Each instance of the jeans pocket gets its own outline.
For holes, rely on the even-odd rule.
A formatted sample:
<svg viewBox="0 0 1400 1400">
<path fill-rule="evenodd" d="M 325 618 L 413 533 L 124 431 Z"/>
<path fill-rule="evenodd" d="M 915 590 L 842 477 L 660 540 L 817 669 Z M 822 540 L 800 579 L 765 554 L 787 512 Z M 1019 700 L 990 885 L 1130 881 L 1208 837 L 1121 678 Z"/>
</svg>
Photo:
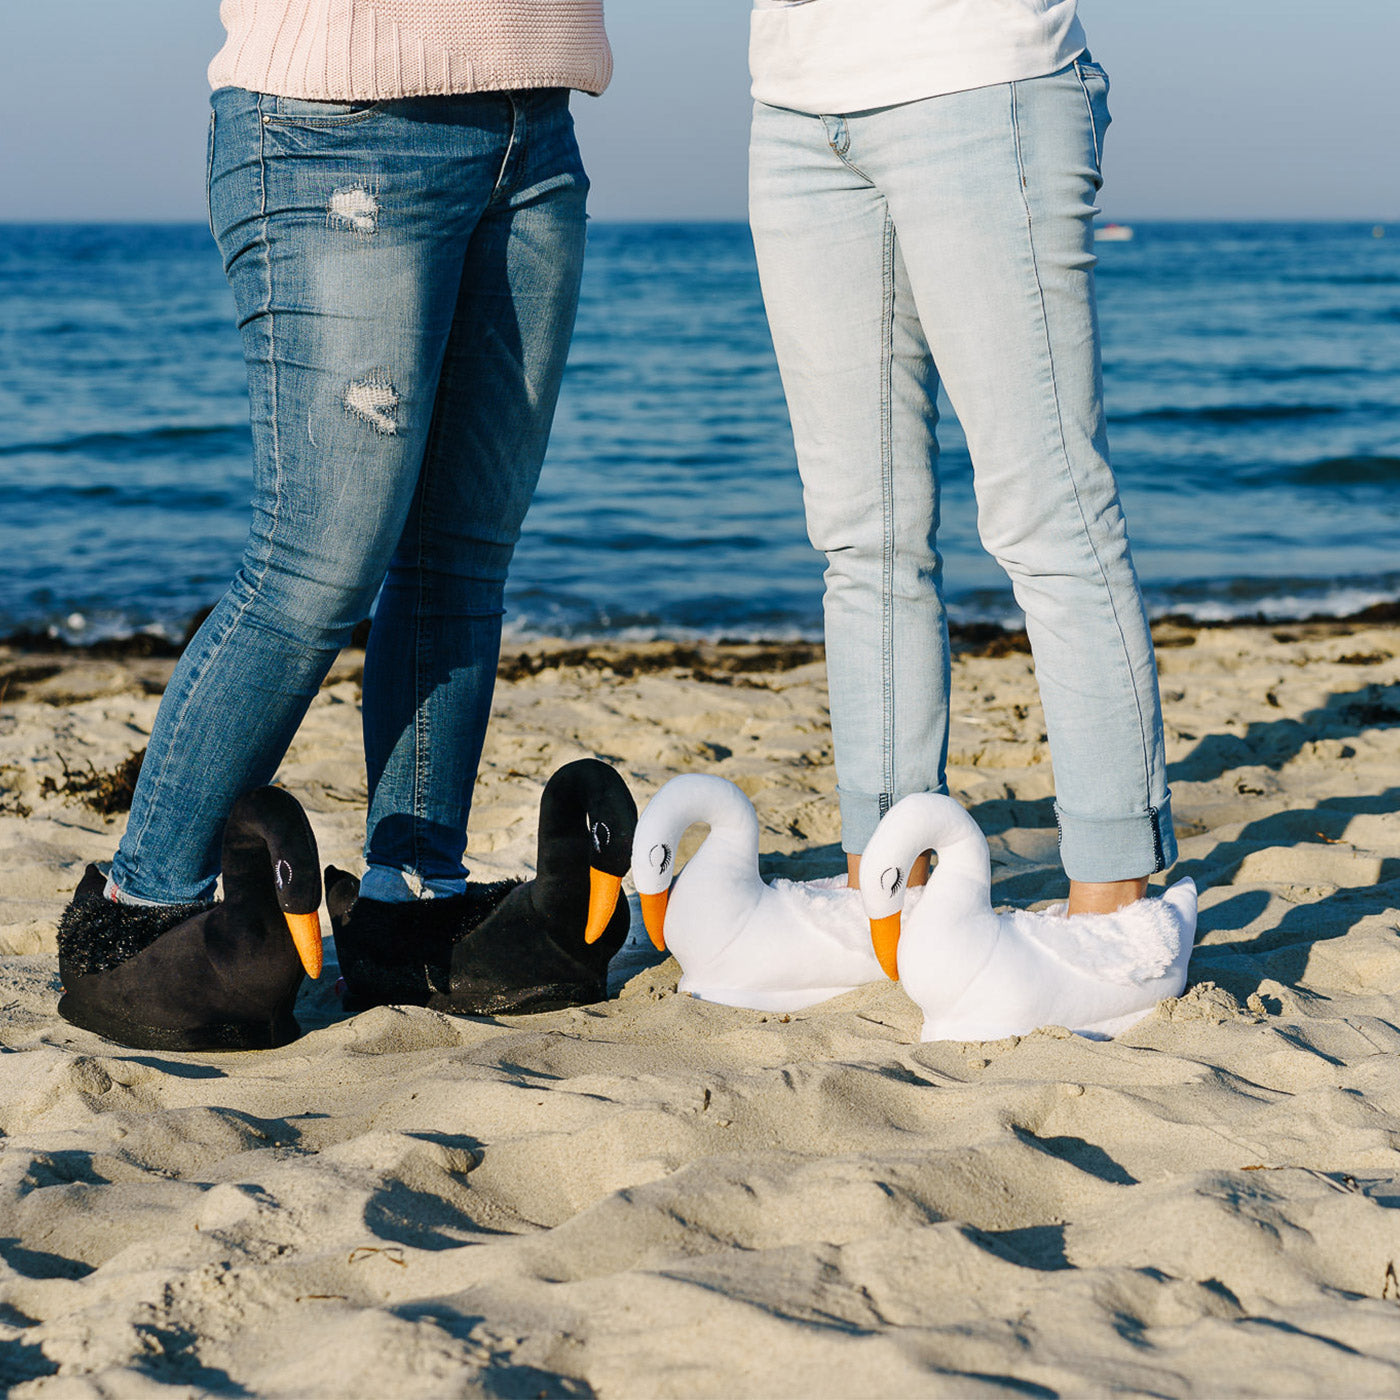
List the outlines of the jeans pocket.
<svg viewBox="0 0 1400 1400">
<path fill-rule="evenodd" d="M 216 121 L 217 113 L 211 110 L 208 129 L 206 161 L 206 216 L 211 236 L 215 236 L 213 225 L 212 202 L 212 184 L 214 160 Z"/>
<path fill-rule="evenodd" d="M 327 101 L 277 96 L 263 106 L 263 120 L 265 124 L 314 128 L 338 127 L 356 124 L 374 115 L 383 106 L 383 102 L 366 100 L 346 101 Z"/>
<path fill-rule="evenodd" d="M 1106 72 L 1086 55 L 1075 61 L 1074 69 L 1084 95 L 1093 141 L 1095 170 L 1102 179 L 1103 150 L 1105 134 L 1112 120 L 1108 105 L 1109 81 Z"/>
</svg>

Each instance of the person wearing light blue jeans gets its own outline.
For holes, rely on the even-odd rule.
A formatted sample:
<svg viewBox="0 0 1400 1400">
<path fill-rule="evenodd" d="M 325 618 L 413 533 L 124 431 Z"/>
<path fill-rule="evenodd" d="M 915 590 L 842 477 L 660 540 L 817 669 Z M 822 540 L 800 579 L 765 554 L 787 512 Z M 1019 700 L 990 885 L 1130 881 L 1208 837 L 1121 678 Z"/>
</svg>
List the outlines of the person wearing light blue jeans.
<svg viewBox="0 0 1400 1400">
<path fill-rule="evenodd" d="M 255 473 L 252 527 L 236 578 L 183 654 L 164 696 L 107 890 L 117 901 L 170 905 L 209 898 L 215 887 L 223 822 L 237 796 L 270 781 L 334 658 L 379 596 L 364 669 L 364 735 L 370 797 L 362 897 L 393 903 L 464 892 L 466 824 L 496 676 L 506 573 L 541 467 L 575 315 L 584 246 L 587 187 L 562 87 L 343 102 L 281 97 L 225 86 L 214 93 L 210 140 L 210 217 L 235 299 L 250 383 Z"/>
<path fill-rule="evenodd" d="M 1055 772 L 1062 861 L 1071 882 L 1070 913 L 1111 910 L 1142 896 L 1149 876 L 1175 859 L 1154 653 L 1108 454 L 1093 281 L 1093 215 L 1108 117 L 1105 73 L 1085 52 L 1046 73 L 853 110 L 804 110 L 756 101 L 751 144 L 751 219 L 761 281 L 794 431 L 811 542 L 827 556 L 825 607 L 828 673 L 844 848 L 852 870 L 882 814 L 906 793 L 946 790 L 950 664 L 939 552 L 936 393 L 942 384 L 965 431 L 974 469 L 980 539 L 1008 573 L 1031 640 Z M 755 23 L 815 24 L 824 0 L 801 10 L 763 0 Z"/>
</svg>

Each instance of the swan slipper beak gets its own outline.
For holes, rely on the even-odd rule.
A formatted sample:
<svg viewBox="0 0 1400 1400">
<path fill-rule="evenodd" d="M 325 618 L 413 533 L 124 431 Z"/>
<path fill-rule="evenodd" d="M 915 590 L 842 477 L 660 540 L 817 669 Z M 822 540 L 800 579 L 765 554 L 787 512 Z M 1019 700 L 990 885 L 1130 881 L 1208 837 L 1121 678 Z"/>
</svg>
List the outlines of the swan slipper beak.
<svg viewBox="0 0 1400 1400">
<path fill-rule="evenodd" d="M 901 931 L 901 912 L 897 912 L 883 917 L 870 919 L 871 937 L 875 955 L 887 977 L 893 980 L 898 981 L 897 954 Z"/>
<path fill-rule="evenodd" d="M 643 893 L 639 895 L 639 901 L 642 909 L 644 925 L 652 942 L 658 951 L 663 952 L 667 951 L 664 933 L 665 918 L 669 895 L 669 890 L 651 894 Z"/>
<path fill-rule="evenodd" d="M 284 916 L 288 929 L 302 965 L 307 975 L 314 980 L 319 978 L 323 968 L 323 933 L 318 910 L 308 913 L 293 913 L 284 911 Z"/>
<path fill-rule="evenodd" d="M 584 935 L 585 944 L 594 945 L 605 931 L 616 909 L 622 886 L 622 878 L 590 866 L 589 904 Z"/>
</svg>

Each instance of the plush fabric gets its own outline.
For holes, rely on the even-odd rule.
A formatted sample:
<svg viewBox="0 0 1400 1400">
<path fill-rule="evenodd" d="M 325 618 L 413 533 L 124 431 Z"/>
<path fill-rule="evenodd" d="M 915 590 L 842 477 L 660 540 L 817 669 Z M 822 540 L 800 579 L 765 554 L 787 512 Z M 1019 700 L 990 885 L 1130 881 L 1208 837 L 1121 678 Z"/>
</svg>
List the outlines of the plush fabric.
<svg viewBox="0 0 1400 1400">
<path fill-rule="evenodd" d="M 1084 914 L 1068 918 L 1066 904 L 1056 904 L 1042 911 L 1016 910 L 1011 916 L 1016 931 L 1068 970 L 1129 987 L 1164 976 L 1180 955 L 1182 927 L 1176 908 L 1159 898 L 1146 898 L 1111 914 Z"/>
<path fill-rule="evenodd" d="M 96 866 L 91 864 L 60 921 L 57 935 L 61 981 L 66 985 L 79 976 L 107 972 L 132 958 L 180 923 L 213 907 L 213 901 L 161 906 L 143 906 L 118 903 L 104 897 L 106 878 Z"/>
<path fill-rule="evenodd" d="M 356 897 L 354 877 L 330 867 L 326 874 L 333 935 L 345 991 L 344 1009 L 354 1013 L 378 1005 L 426 1005 L 434 994 L 448 991 L 453 948 L 460 939 L 467 937 L 520 881 L 504 881 L 470 886 L 462 896 L 402 903 L 392 903 Z"/>
<path fill-rule="evenodd" d="M 542 1011 L 606 1000 L 606 965 L 625 939 L 631 920 L 625 899 L 620 900 L 602 940 L 586 946 L 579 937 L 571 938 L 550 911 L 537 906 L 532 882 L 515 888 L 469 935 L 454 945 L 448 987 L 429 1001 L 431 1007 L 461 1014 L 488 1015 Z"/>
</svg>

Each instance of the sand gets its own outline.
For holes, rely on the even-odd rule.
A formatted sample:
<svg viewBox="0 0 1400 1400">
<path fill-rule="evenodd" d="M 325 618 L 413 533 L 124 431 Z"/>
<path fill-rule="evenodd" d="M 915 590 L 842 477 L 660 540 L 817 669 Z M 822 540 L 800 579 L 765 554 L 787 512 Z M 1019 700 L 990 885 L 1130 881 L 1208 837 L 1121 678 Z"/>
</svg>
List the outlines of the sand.
<svg viewBox="0 0 1400 1400">
<path fill-rule="evenodd" d="M 1161 631 L 1158 637 L 1183 873 L 1202 885 L 1202 924 L 1188 990 L 1117 1041 L 1095 1044 L 1053 1027 L 995 1043 L 918 1043 L 919 1012 L 895 984 L 870 987 L 789 1018 L 718 1007 L 676 993 L 677 967 L 632 941 L 614 965 L 614 999 L 600 1006 L 490 1021 L 391 1007 L 345 1019 L 331 992 L 335 969 L 302 996 L 303 1039 L 281 1051 L 217 1056 L 125 1051 L 56 1018 L 55 922 L 86 861 L 109 856 L 122 827 L 55 791 L 68 770 L 109 770 L 144 744 L 169 662 L 0 655 L 0 1130 L 0 1376 L 15 1396 L 713 1396 L 1396 1395 L 1400 1382 L 1400 628 L 1353 625 Z M 477 796 L 472 845 L 480 878 L 528 871 L 542 781 L 561 763 L 592 752 L 618 765 L 641 802 L 678 771 L 714 771 L 736 780 L 757 804 L 767 874 L 826 875 L 839 863 L 822 670 L 805 652 L 537 649 L 507 666 Z M 998 900 L 1032 904 L 1059 895 L 1048 760 L 1028 657 L 1016 652 L 958 660 L 951 782 L 991 838 Z M 313 708 L 280 777 L 311 811 L 325 859 L 355 867 L 365 796 L 358 758 L 356 657 L 348 654 Z"/>
</svg>

